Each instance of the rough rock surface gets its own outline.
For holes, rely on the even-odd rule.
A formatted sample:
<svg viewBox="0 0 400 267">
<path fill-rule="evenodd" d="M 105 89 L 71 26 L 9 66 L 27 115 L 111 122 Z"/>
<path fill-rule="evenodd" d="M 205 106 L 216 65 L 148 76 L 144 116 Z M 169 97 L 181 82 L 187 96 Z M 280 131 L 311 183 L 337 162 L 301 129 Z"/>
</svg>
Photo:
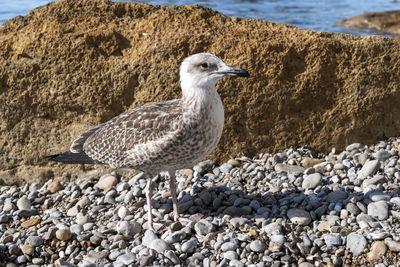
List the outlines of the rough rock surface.
<svg viewBox="0 0 400 267">
<path fill-rule="evenodd" d="M 394 39 L 375 37 L 359 37 L 348 35 L 316 32 L 260 20 L 230 18 L 210 9 L 199 6 L 153 6 L 145 4 L 121 3 L 106 1 L 85 1 L 63 0 L 32 10 L 27 16 L 14 18 L 0 26 L 0 178 L 7 183 L 24 180 L 40 182 L 55 176 L 69 180 L 89 170 L 98 171 L 102 168 L 48 164 L 43 160 L 44 156 L 65 151 L 74 138 L 87 129 L 111 118 L 128 109 L 151 102 L 172 99 L 180 96 L 178 68 L 182 59 L 190 54 L 207 51 L 216 54 L 229 64 L 242 66 L 251 73 L 252 79 L 225 79 L 217 85 L 225 107 L 226 123 L 220 144 L 211 157 L 217 160 L 224 160 L 239 153 L 250 155 L 262 152 L 273 152 L 280 148 L 306 144 L 324 153 L 334 147 L 338 149 L 356 141 L 368 144 L 387 137 L 398 135 L 400 127 L 400 64 L 399 42 Z"/>
<path fill-rule="evenodd" d="M 400 34 L 400 10 L 391 10 L 393 11 L 375 12 L 362 14 L 357 16 L 346 19 L 339 22 L 338 25 L 351 27 L 354 28 L 368 29 L 372 29 L 393 34 Z"/>
</svg>

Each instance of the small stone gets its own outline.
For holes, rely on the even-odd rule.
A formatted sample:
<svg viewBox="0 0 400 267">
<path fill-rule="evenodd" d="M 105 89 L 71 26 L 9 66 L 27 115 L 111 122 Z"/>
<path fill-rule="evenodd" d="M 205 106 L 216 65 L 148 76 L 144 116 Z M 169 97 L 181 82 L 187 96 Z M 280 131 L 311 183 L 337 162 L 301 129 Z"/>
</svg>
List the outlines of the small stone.
<svg viewBox="0 0 400 267">
<path fill-rule="evenodd" d="M 374 156 L 375 158 L 380 161 L 384 161 L 391 157 L 391 155 L 388 151 L 384 150 L 381 150 L 376 152 L 375 151 Z"/>
<path fill-rule="evenodd" d="M 387 248 L 385 244 L 381 241 L 375 241 L 372 245 L 370 249 L 370 251 L 367 255 L 367 258 L 369 262 L 373 262 L 381 258 L 386 254 Z"/>
<path fill-rule="evenodd" d="M 355 216 L 356 216 L 361 213 L 361 212 L 357 205 L 353 203 L 349 202 L 346 206 L 346 210 Z"/>
<path fill-rule="evenodd" d="M 374 185 L 383 184 L 387 182 L 387 180 L 384 175 L 382 175 L 376 174 L 378 175 L 374 175 L 372 178 L 366 179 L 364 180 L 362 184 L 362 188 L 366 188 L 371 185 Z"/>
<path fill-rule="evenodd" d="M 184 231 L 180 230 L 175 232 L 174 232 L 165 238 L 165 241 L 168 243 L 173 244 L 171 243 L 176 243 L 181 241 L 186 237 L 186 233 Z"/>
<path fill-rule="evenodd" d="M 346 151 L 350 152 L 354 150 L 358 150 L 358 149 L 362 148 L 362 144 L 358 143 L 354 143 L 352 144 L 351 144 L 346 147 Z"/>
<path fill-rule="evenodd" d="M 229 260 L 234 260 L 238 259 L 238 254 L 234 251 L 230 250 L 232 251 L 228 251 L 223 254 L 223 257 Z"/>
<path fill-rule="evenodd" d="M 341 237 L 339 236 L 334 235 L 330 234 L 324 234 L 323 236 L 325 243 L 328 247 L 333 246 L 340 246 L 342 243 Z"/>
<path fill-rule="evenodd" d="M 22 245 L 21 249 L 24 254 L 29 255 L 33 255 L 34 253 L 34 247 L 30 245 L 26 244 Z"/>
<path fill-rule="evenodd" d="M 327 201 L 332 203 L 336 203 L 342 200 L 344 200 L 348 197 L 348 193 L 344 191 L 340 190 L 338 190 L 329 193 L 326 198 Z"/>
<path fill-rule="evenodd" d="M 61 229 L 57 230 L 55 234 L 57 239 L 61 240 L 62 241 L 67 241 L 71 239 L 72 235 L 72 233 L 70 229 L 65 227 L 63 228 L 59 228 Z"/>
<path fill-rule="evenodd" d="M 28 228 L 36 225 L 40 223 L 41 219 L 40 217 L 34 217 L 36 218 L 29 219 L 21 223 L 21 226 L 24 228 Z"/>
<path fill-rule="evenodd" d="M 129 265 L 133 263 L 136 259 L 136 257 L 132 254 L 123 254 L 119 256 L 118 256 L 116 260 L 116 262 L 121 263 L 125 265 Z"/>
<path fill-rule="evenodd" d="M 291 222 L 296 224 L 303 225 L 308 225 L 311 221 L 311 217 L 309 213 L 303 209 L 295 208 L 291 209 L 290 208 L 287 212 L 287 215 Z"/>
<path fill-rule="evenodd" d="M 385 240 L 385 243 L 389 249 L 390 250 L 394 252 L 400 252 L 400 242 L 398 241 L 389 240 Z"/>
<path fill-rule="evenodd" d="M 234 250 L 239 246 L 234 242 L 226 242 L 221 245 L 221 250 L 224 252 L 232 250 Z"/>
<path fill-rule="evenodd" d="M 382 200 L 387 201 L 391 199 L 389 198 L 391 198 L 389 194 L 386 194 L 382 192 L 377 191 L 379 192 L 371 192 L 369 195 L 369 197 L 372 201 L 377 202 Z"/>
<path fill-rule="evenodd" d="M 195 230 L 198 235 L 202 235 L 204 236 L 212 232 L 214 228 L 213 224 L 210 222 L 206 220 L 199 220 L 194 226 L 194 228 Z"/>
<path fill-rule="evenodd" d="M 255 240 L 250 243 L 250 249 L 254 252 L 263 252 L 265 251 L 267 247 L 265 243 L 260 240 Z"/>
<path fill-rule="evenodd" d="M 40 214 L 39 213 L 37 209 L 29 209 L 25 210 L 19 210 L 14 214 L 20 217 L 25 218 L 33 216 Z"/>
<path fill-rule="evenodd" d="M 319 173 L 314 173 L 306 176 L 305 177 L 302 184 L 302 188 L 305 189 L 313 189 L 315 188 L 321 183 L 322 179 L 322 175 Z"/>
<path fill-rule="evenodd" d="M 159 253 L 161 253 L 169 249 L 170 249 L 168 243 L 161 239 L 157 239 L 155 240 L 154 240 L 150 243 L 149 248 L 156 250 Z"/>
<path fill-rule="evenodd" d="M 47 232 L 43 235 L 43 239 L 45 240 L 49 240 L 53 239 L 57 230 L 55 227 L 50 227 Z"/>
<path fill-rule="evenodd" d="M 67 210 L 67 216 L 72 217 L 78 216 L 77 215 L 79 212 L 77 205 L 74 206 Z"/>
<path fill-rule="evenodd" d="M 5 214 L 4 215 L 0 215 L 0 223 L 6 223 L 10 220 L 10 216 L 9 216 Z"/>
<path fill-rule="evenodd" d="M 191 200 L 181 203 L 178 204 L 178 209 L 179 213 L 183 213 L 189 209 L 189 208 L 193 206 L 194 202 Z"/>
<path fill-rule="evenodd" d="M 15 261 L 16 263 L 20 265 L 27 262 L 27 259 L 25 255 L 20 255 L 22 256 L 18 256 Z M 37 264 L 35 267 L 37 266 L 39 267 Z M 31 267 L 33 266 L 28 266 Z"/>
<path fill-rule="evenodd" d="M 121 206 L 118 210 L 118 216 L 122 219 L 123 219 L 127 216 L 131 214 L 130 213 L 127 207 L 123 206 Z"/>
<path fill-rule="evenodd" d="M 301 166 L 285 164 L 281 163 L 277 163 L 274 167 L 275 171 L 280 172 L 280 171 L 285 172 L 288 174 L 299 172 L 297 173 L 303 173 L 305 169 L 305 168 Z"/>
<path fill-rule="evenodd" d="M 39 246 L 43 244 L 43 240 L 42 237 L 36 236 L 30 236 L 25 240 L 25 244 L 29 245 L 33 247 L 35 247 Z"/>
<path fill-rule="evenodd" d="M 234 159 L 229 159 L 227 163 L 232 166 L 235 167 L 240 167 L 241 163 L 240 165 L 240 162 Z"/>
<path fill-rule="evenodd" d="M 391 235 L 389 234 L 391 233 L 385 232 L 374 232 L 370 234 L 370 237 L 374 240 L 382 240 Z"/>
<path fill-rule="evenodd" d="M 353 256 L 356 257 L 362 254 L 363 250 L 365 249 L 367 245 L 367 241 L 364 236 L 355 232 L 353 232 L 348 235 L 347 234 L 346 248 L 350 250 L 351 253 L 352 251 Z"/>
<path fill-rule="evenodd" d="M 167 257 L 173 264 L 178 265 L 180 264 L 180 261 L 177 255 L 171 250 L 169 250 L 164 253 L 165 257 Z"/>
<path fill-rule="evenodd" d="M 387 202 L 382 200 L 383 201 L 373 202 L 368 205 L 368 215 L 369 215 L 376 218 L 380 220 L 384 220 L 388 218 L 389 214 L 389 212 Z"/>
<path fill-rule="evenodd" d="M 94 186 L 100 189 L 107 190 L 111 189 L 114 186 L 118 183 L 118 178 L 113 175 L 108 174 L 103 176 L 99 179 L 99 180 Z"/>
<path fill-rule="evenodd" d="M 212 199 L 211 195 L 207 189 L 205 189 L 200 192 L 199 197 L 203 202 L 204 204 L 208 206 L 211 203 Z"/>
<path fill-rule="evenodd" d="M 304 157 L 301 161 L 302 166 L 306 169 L 313 167 L 313 166 L 323 162 L 325 161 L 323 159 L 319 159 L 315 158 Z"/>
<path fill-rule="evenodd" d="M 400 197 L 394 197 L 390 199 L 390 202 L 394 204 L 398 207 L 400 207 Z"/>
<path fill-rule="evenodd" d="M 84 196 L 77 202 L 76 206 L 82 208 L 88 207 L 91 203 L 90 199 L 86 196 Z"/>
<path fill-rule="evenodd" d="M 33 264 L 40 265 L 44 263 L 44 259 L 42 258 L 33 258 L 32 261 Z"/>
<path fill-rule="evenodd" d="M 336 170 L 344 170 L 345 169 L 345 165 L 342 163 L 335 163 L 333 167 L 335 171 Z"/>
<path fill-rule="evenodd" d="M 183 227 L 182 223 L 178 221 L 175 221 L 177 222 L 173 222 L 170 226 L 170 229 L 175 232 L 176 231 L 178 231 L 182 229 Z"/>
<path fill-rule="evenodd" d="M 19 247 L 15 244 L 13 244 L 9 246 L 8 249 L 9 254 L 14 255 L 19 255 L 21 251 Z"/>
<path fill-rule="evenodd" d="M 55 193 L 63 189 L 63 187 L 59 180 L 54 180 L 54 181 L 50 183 L 47 187 L 47 188 L 51 193 Z"/>
<path fill-rule="evenodd" d="M 19 210 L 29 210 L 31 207 L 31 203 L 29 199 L 25 195 L 21 197 L 17 202 L 17 206 Z"/>
<path fill-rule="evenodd" d="M 270 237 L 269 250 L 273 251 L 271 252 L 276 252 L 280 251 L 283 245 L 286 240 L 284 235 L 278 234 L 277 235 L 273 235 Z"/>
<path fill-rule="evenodd" d="M 363 180 L 369 176 L 371 176 L 373 175 L 379 170 L 380 166 L 380 162 L 377 160 L 369 160 L 371 161 L 367 161 L 359 172 L 358 171 L 357 177 L 358 179 Z"/>
<path fill-rule="evenodd" d="M 321 221 L 321 223 L 319 223 L 317 227 L 318 231 L 322 232 L 325 231 L 330 231 L 330 229 L 334 224 L 333 222 L 329 221 Z"/>
<path fill-rule="evenodd" d="M 152 231 L 150 230 L 146 230 L 142 240 L 142 244 L 147 247 L 150 247 L 150 244 L 155 240 L 159 240 L 158 236 Z"/>
<path fill-rule="evenodd" d="M 262 230 L 267 233 L 267 235 L 271 236 L 272 235 L 277 234 L 281 234 L 282 230 L 282 226 L 278 223 L 274 222 L 263 227 Z"/>
<path fill-rule="evenodd" d="M 121 234 L 125 237 L 127 238 L 131 238 L 136 234 L 140 232 L 141 228 L 141 227 L 137 222 L 131 223 L 127 221 L 121 221 L 117 223 L 116 228 L 117 232 Z"/>
<path fill-rule="evenodd" d="M 230 259 L 229 265 L 235 267 L 245 267 L 245 266 L 242 262 L 237 259 L 232 259 L 231 261 Z"/>
<path fill-rule="evenodd" d="M 369 228 L 369 223 L 373 222 L 375 220 L 372 217 L 364 213 L 359 213 L 361 214 L 357 215 L 356 220 L 359 225 L 361 229 Z"/>
<path fill-rule="evenodd" d="M 11 201 L 11 199 L 6 199 L 3 207 L 3 211 L 7 211 L 6 212 L 13 210 L 16 210 L 17 208 Z"/>
<path fill-rule="evenodd" d="M 81 214 L 80 215 L 78 214 L 75 220 L 76 223 L 79 224 L 83 225 L 89 222 L 89 217 Z"/>
<path fill-rule="evenodd" d="M 229 216 L 236 217 L 246 216 L 250 214 L 252 210 L 251 210 L 250 206 L 246 206 L 240 207 L 229 206 L 224 210 L 224 214 L 231 215 Z"/>
<path fill-rule="evenodd" d="M 181 248 L 182 252 L 187 253 L 192 253 L 197 245 L 198 244 L 198 240 L 195 238 L 191 238 L 190 240 L 182 244 Z"/>
<path fill-rule="evenodd" d="M 228 174 L 231 170 L 233 167 L 232 165 L 225 163 L 224 163 L 218 168 L 220 169 L 222 173 Z"/>
<path fill-rule="evenodd" d="M 146 255 L 140 258 L 140 263 L 139 261 L 140 266 L 145 267 L 143 266 L 148 266 L 154 261 L 155 257 L 154 255 Z"/>
</svg>

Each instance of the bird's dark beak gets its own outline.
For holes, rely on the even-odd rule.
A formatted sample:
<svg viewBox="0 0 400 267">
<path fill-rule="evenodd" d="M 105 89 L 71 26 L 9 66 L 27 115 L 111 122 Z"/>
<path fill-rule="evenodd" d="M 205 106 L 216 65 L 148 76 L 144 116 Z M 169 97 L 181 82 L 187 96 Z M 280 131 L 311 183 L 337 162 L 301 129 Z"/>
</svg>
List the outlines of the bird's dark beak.
<svg viewBox="0 0 400 267">
<path fill-rule="evenodd" d="M 246 77 L 250 77 L 250 74 L 244 69 L 238 67 L 228 66 L 226 68 L 222 69 L 216 73 L 228 76 Z"/>
</svg>

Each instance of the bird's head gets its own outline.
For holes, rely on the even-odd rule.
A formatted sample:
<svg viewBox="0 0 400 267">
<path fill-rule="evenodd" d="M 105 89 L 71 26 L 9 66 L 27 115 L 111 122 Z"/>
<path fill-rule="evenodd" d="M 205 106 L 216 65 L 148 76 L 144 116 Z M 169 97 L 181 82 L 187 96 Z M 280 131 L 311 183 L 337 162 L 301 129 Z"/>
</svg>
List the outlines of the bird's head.
<svg viewBox="0 0 400 267">
<path fill-rule="evenodd" d="M 216 56 L 212 54 L 206 53 L 198 53 L 190 56 L 184 59 L 181 65 L 180 70 L 180 79 L 182 88 L 214 88 L 217 81 L 225 76 L 248 77 L 250 76 L 248 72 L 242 68 L 230 66 L 226 64 L 220 59 Z"/>
</svg>

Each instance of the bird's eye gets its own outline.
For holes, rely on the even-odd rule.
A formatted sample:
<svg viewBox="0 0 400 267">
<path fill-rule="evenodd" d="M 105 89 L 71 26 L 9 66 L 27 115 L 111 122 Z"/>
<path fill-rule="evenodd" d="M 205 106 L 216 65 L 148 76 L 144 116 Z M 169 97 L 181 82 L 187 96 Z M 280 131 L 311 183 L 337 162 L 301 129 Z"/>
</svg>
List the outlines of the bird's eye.
<svg viewBox="0 0 400 267">
<path fill-rule="evenodd" d="M 201 68 L 206 69 L 208 68 L 208 63 L 202 63 L 200 64 Z"/>
</svg>

